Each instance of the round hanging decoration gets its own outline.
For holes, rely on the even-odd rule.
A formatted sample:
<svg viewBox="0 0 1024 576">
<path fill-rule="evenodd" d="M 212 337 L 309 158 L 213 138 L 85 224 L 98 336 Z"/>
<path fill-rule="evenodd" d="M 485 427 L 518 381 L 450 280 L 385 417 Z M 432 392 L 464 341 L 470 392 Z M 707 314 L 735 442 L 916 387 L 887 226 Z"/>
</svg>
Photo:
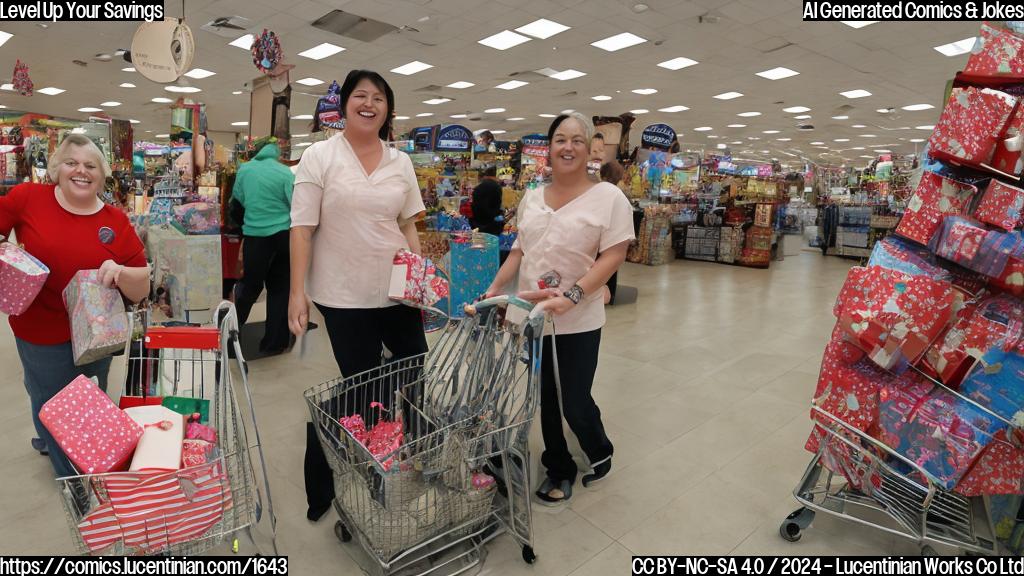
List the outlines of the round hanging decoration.
<svg viewBox="0 0 1024 576">
<path fill-rule="evenodd" d="M 280 62 L 283 56 L 282 49 L 278 38 L 274 32 L 264 29 L 263 33 L 253 42 L 251 50 L 254 65 L 262 72 L 266 74 L 270 73 Z"/>
<path fill-rule="evenodd" d="M 15 90 L 23 96 L 33 96 L 33 83 L 29 76 L 29 70 L 27 64 L 23 63 L 18 59 L 15 66 L 12 78 L 12 83 Z"/>
</svg>

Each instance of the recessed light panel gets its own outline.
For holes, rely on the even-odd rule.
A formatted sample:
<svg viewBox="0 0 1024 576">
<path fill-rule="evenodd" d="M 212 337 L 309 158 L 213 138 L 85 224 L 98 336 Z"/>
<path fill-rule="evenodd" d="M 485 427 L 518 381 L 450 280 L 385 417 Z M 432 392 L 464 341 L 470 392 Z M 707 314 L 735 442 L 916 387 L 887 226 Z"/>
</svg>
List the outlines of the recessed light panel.
<svg viewBox="0 0 1024 576">
<path fill-rule="evenodd" d="M 971 52 L 977 39 L 976 37 L 970 37 L 962 40 L 939 46 L 934 47 L 935 50 L 948 57 L 952 57 L 962 55 Z"/>
<path fill-rule="evenodd" d="M 433 105 L 437 105 L 446 103 L 452 100 L 448 98 L 435 98 L 429 100 L 423 101 L 424 104 Z"/>
<path fill-rule="evenodd" d="M 799 75 L 799 72 L 783 67 L 779 67 L 772 69 L 757 73 L 758 76 L 771 80 L 776 80 L 788 78 L 794 76 Z"/>
<path fill-rule="evenodd" d="M 725 100 L 729 100 L 744 96 L 743 94 L 735 91 L 729 91 L 731 92 L 722 93 L 714 96 L 715 99 Z"/>
<path fill-rule="evenodd" d="M 926 110 L 934 108 L 934 106 L 930 104 L 914 104 L 912 105 L 905 106 L 901 108 L 906 111 L 919 111 Z"/>
<path fill-rule="evenodd" d="M 744 128 L 748 125 L 742 124 L 729 124 L 728 127 L 731 128 Z"/>
<path fill-rule="evenodd" d="M 199 68 L 195 68 L 184 74 L 186 76 L 196 79 L 201 79 L 209 77 L 214 75 L 217 73 Z"/>
<path fill-rule="evenodd" d="M 94 107 L 85 107 L 77 109 L 79 112 L 88 113 L 102 112 L 102 109 Z"/>
<path fill-rule="evenodd" d="M 517 80 L 514 80 L 501 84 L 495 87 L 504 90 L 512 90 L 524 86 L 528 84 L 528 82 L 521 81 Z"/>
<path fill-rule="evenodd" d="M 312 120 L 313 116 L 310 114 L 303 114 L 301 115 L 292 116 L 291 118 L 293 120 Z"/>
<path fill-rule="evenodd" d="M 307 77 L 296 81 L 297 83 L 302 84 L 308 86 L 316 86 L 324 83 L 324 81 L 313 77 Z"/>
<path fill-rule="evenodd" d="M 47 87 L 36 91 L 44 94 L 54 96 L 65 92 L 66 90 L 54 87 Z"/>
<path fill-rule="evenodd" d="M 761 115 L 761 113 L 759 112 L 745 112 L 737 114 L 737 116 L 744 117 L 756 117 Z"/>
<path fill-rule="evenodd" d="M 158 97 L 151 99 L 152 102 L 157 103 L 171 103 L 175 102 L 171 99 L 163 97 Z M 310 116 L 311 120 L 312 116 Z"/>
<path fill-rule="evenodd" d="M 649 110 L 645 109 L 636 109 L 629 111 L 633 114 L 638 115 L 645 114 L 649 112 Z"/>
<path fill-rule="evenodd" d="M 703 126 L 701 127 L 694 128 L 694 131 L 702 132 L 709 131 L 713 130 L 713 127 Z"/>
<path fill-rule="evenodd" d="M 250 124 L 246 121 L 240 121 L 238 122 L 232 122 L 231 125 L 234 126 L 238 126 L 242 127 L 247 126 Z"/>
<path fill-rule="evenodd" d="M 471 87 L 475 85 L 474 83 L 463 81 L 459 81 L 451 84 L 447 85 L 447 87 L 457 89 L 463 89 Z"/>
<path fill-rule="evenodd" d="M 116 107 L 121 105 L 121 103 L 116 101 L 108 101 L 100 104 L 100 106 L 105 107 Z"/>
<path fill-rule="evenodd" d="M 586 75 L 586 73 L 574 69 L 570 69 L 551 75 L 551 77 L 560 80 L 569 80 L 578 78 Z"/>
<path fill-rule="evenodd" d="M 611 96 L 603 95 L 600 95 L 592 97 L 593 100 L 598 101 L 607 101 L 612 99 L 612 97 Z"/>
<path fill-rule="evenodd" d="M 671 70 L 677 70 L 698 64 L 698 61 L 683 57 L 678 57 L 658 64 L 658 66 Z"/>
<path fill-rule="evenodd" d="M 611 52 L 640 44 L 646 42 L 647 40 L 631 33 L 626 32 L 592 43 L 591 45 L 598 48 Z"/>
<path fill-rule="evenodd" d="M 254 41 L 254 36 L 251 34 L 246 34 L 229 43 L 229 45 L 237 47 L 246 50 L 250 50 Z"/>
<path fill-rule="evenodd" d="M 434 66 L 418 61 L 414 61 L 391 70 L 391 72 L 403 75 L 411 75 L 431 68 Z"/>
<path fill-rule="evenodd" d="M 633 93 L 641 95 L 649 95 L 657 93 L 657 89 L 649 88 L 645 88 L 643 89 L 638 89 L 632 90 Z"/>
<path fill-rule="evenodd" d="M 798 114 L 810 111 L 811 109 L 807 107 L 803 106 L 795 106 L 783 109 L 783 111 L 787 113 Z"/>
<path fill-rule="evenodd" d="M 494 114 L 504 112 L 507 110 L 504 108 L 490 108 L 492 109 L 488 109 L 484 110 L 484 112 L 490 114 Z"/>
<path fill-rule="evenodd" d="M 298 55 L 304 57 L 315 60 L 320 60 L 341 52 L 345 50 L 345 48 L 329 43 L 323 43 L 299 53 Z"/>
<path fill-rule="evenodd" d="M 456 115 L 451 115 L 450 118 L 455 119 L 463 119 L 468 117 L 468 115 L 466 114 L 454 114 Z"/>
<path fill-rule="evenodd" d="M 516 29 L 517 32 L 540 39 L 546 39 L 570 29 L 570 27 L 547 19 L 540 19 Z"/>
<path fill-rule="evenodd" d="M 661 112 L 674 113 L 689 110 L 689 108 L 685 106 L 681 105 L 677 105 L 668 107 L 662 108 L 657 110 Z"/>
<path fill-rule="evenodd" d="M 499 50 L 505 50 L 526 42 L 530 41 L 529 37 L 507 30 L 478 41 L 481 44 Z"/>
<path fill-rule="evenodd" d="M 415 116 L 417 117 L 428 117 L 433 116 L 433 113 L 432 113 L 426 112 L 428 113 L 420 113 Z"/>
<path fill-rule="evenodd" d="M 860 98 L 867 97 L 873 94 L 863 89 L 857 89 L 839 93 L 843 96 L 850 99 L 855 99 Z"/>
<path fill-rule="evenodd" d="M 879 21 L 840 21 L 844 24 L 852 28 L 859 29 L 868 26 Z"/>
</svg>

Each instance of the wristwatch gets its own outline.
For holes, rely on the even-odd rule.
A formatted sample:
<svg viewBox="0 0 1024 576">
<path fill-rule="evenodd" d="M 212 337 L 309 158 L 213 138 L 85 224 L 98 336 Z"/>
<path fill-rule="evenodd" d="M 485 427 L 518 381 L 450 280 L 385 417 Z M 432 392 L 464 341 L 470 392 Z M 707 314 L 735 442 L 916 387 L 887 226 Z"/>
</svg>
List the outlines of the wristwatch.
<svg viewBox="0 0 1024 576">
<path fill-rule="evenodd" d="M 573 302 L 574 305 L 579 303 L 582 299 L 584 295 L 584 291 L 578 284 L 574 284 L 571 289 L 563 293 L 563 297 L 564 296 Z"/>
</svg>

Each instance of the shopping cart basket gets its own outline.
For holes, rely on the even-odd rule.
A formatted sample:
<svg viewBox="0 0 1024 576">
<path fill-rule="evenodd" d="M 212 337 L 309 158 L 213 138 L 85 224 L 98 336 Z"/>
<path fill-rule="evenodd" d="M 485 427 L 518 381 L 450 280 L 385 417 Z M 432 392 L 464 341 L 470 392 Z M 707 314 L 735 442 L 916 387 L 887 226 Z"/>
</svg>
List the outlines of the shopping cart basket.
<svg viewBox="0 0 1024 576">
<path fill-rule="evenodd" d="M 215 318 L 225 311 L 219 327 L 151 327 L 136 331 L 143 336 L 128 343 L 126 395 L 196 403 L 208 409 L 207 425 L 217 436 L 203 463 L 172 471 L 119 472 L 58 478 L 74 540 L 80 553 L 105 555 L 150 554 L 197 555 L 231 539 L 233 549 L 237 551 L 236 533 L 245 530 L 255 545 L 254 528 L 264 519 L 263 500 L 265 495 L 270 544 L 276 555 L 276 521 L 244 362 L 238 341 L 238 325 L 233 306 L 224 302 L 216 311 Z M 255 442 L 250 443 L 234 383 L 235 374 L 240 375 Z M 254 458 L 260 462 L 262 493 L 253 464 Z M 226 351 L 234 349 L 234 367 Z"/>
<path fill-rule="evenodd" d="M 780 525 L 780 535 L 791 543 L 799 540 L 818 512 L 829 514 L 915 541 L 920 545 L 923 555 L 936 555 L 933 544 L 950 546 L 972 553 L 991 554 L 996 551 L 995 532 L 984 498 L 962 496 L 944 488 L 920 466 L 868 435 L 816 406 L 812 410 L 819 430 L 819 447 L 794 492 L 794 496 L 803 506 L 789 515 Z"/>
<path fill-rule="evenodd" d="M 475 314 L 449 324 L 429 353 L 393 361 L 363 373 L 323 383 L 304 393 L 319 437 L 334 474 L 337 512 L 341 518 L 334 529 L 343 542 L 355 535 L 379 573 L 390 574 L 404 569 L 420 575 L 442 570 L 449 574 L 458 574 L 481 564 L 484 544 L 505 530 L 521 543 L 524 561 L 533 562 L 532 520 L 530 515 L 528 429 L 539 400 L 540 357 L 544 320 L 543 309 L 513 297 L 501 296 L 476 304 Z M 520 325 L 500 321 L 497 308 L 509 305 L 532 311 Z"/>
</svg>

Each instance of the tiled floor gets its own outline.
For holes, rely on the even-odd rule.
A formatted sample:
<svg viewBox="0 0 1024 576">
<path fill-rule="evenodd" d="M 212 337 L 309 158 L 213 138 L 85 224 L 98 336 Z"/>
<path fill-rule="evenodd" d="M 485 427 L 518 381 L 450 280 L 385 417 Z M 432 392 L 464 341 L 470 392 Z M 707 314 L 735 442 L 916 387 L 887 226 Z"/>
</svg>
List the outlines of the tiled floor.
<svg viewBox="0 0 1024 576">
<path fill-rule="evenodd" d="M 820 516 L 798 544 L 783 542 L 778 535 L 779 522 L 797 506 L 790 494 L 810 458 L 802 448 L 810 427 L 807 412 L 822 350 L 834 323 L 830 309 L 851 262 L 802 251 L 764 271 L 682 260 L 658 268 L 626 264 L 619 282 L 640 288 L 637 304 L 611 307 L 594 391 L 616 449 L 614 473 L 597 487 L 585 489 L 578 485 L 571 504 L 558 510 L 534 505 L 537 564 L 525 566 L 515 543 L 505 535 L 490 544 L 485 574 L 601 575 L 626 573 L 631 554 L 865 554 L 916 553 L 915 547 L 873 531 Z M 306 520 L 302 472 L 306 412 L 301 391 L 335 375 L 336 368 L 323 330 L 315 332 L 304 362 L 297 354 L 251 362 L 251 381 L 271 478 L 281 553 L 291 556 L 293 574 L 350 573 L 356 566 L 332 532 L 333 516 L 314 525 Z M 5 321 L 0 331 L 0 459 L 5 462 L 0 503 L 0 553 L 44 554 L 72 551 L 69 530 L 51 480 L 49 462 L 30 450 L 31 422 L 12 338 Z M 540 453 L 539 430 L 533 429 L 534 460 Z"/>
</svg>

